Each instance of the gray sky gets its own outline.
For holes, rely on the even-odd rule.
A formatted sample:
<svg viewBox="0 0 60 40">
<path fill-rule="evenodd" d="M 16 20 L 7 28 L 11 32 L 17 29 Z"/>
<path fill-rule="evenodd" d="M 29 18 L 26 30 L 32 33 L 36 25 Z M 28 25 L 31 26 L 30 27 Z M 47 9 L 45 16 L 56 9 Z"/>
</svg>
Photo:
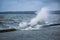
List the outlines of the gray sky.
<svg viewBox="0 0 60 40">
<path fill-rule="evenodd" d="M 60 2 L 59 0 L 55 1 L 56 0 L 0 0 L 0 12 L 5 11 L 36 11 L 43 7 L 43 6 L 50 5 L 48 4 L 53 3 Z"/>
</svg>

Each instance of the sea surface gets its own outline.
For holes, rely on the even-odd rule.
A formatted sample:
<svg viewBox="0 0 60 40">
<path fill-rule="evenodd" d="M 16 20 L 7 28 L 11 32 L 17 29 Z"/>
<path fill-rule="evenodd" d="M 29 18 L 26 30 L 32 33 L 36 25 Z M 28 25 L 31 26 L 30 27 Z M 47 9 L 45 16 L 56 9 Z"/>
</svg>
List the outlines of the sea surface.
<svg viewBox="0 0 60 40">
<path fill-rule="evenodd" d="M 0 29 L 12 27 L 18 27 L 19 25 L 19 23 L 24 22 L 28 22 L 33 18 L 37 15 L 36 14 L 32 12 L 31 13 L 27 12 L 19 12 L 21 13 L 17 12 L 16 13 L 14 12 L 12 13 L 8 12 L 4 12 L 6 13 L 3 12 L 1 13 L 0 14 Z"/>
<path fill-rule="evenodd" d="M 58 26 L 52 26 L 44 28 L 42 28 L 39 30 L 24 30 L 20 31 L 22 30 L 8 32 L 0 33 L 0 40 L 60 40 L 60 25 L 56 25 Z M 25 13 L 22 14 L 17 13 L 19 14 L 16 13 L 14 14 L 15 13 L 11 14 L 13 13 L 9 14 L 11 13 L 6 14 L 8 13 L 4 14 L 5 13 L 2 14 L 1 12 L 0 17 L 0 30 L 5 28 L 14 27 L 18 27 L 19 25 L 19 23 L 24 22 L 28 22 L 37 15 L 33 13 L 29 14 L 23 14 Z M 58 16 L 57 15 L 57 17 L 58 17 Z M 59 18 L 60 18 L 60 17 L 59 16 Z M 53 19 L 52 18 L 52 20 L 53 20 Z"/>
</svg>

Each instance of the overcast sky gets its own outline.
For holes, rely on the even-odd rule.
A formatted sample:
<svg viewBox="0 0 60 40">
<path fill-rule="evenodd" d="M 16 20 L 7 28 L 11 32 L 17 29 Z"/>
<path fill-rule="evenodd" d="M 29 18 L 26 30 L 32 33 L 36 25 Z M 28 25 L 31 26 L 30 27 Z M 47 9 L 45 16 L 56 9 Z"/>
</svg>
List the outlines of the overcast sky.
<svg viewBox="0 0 60 40">
<path fill-rule="evenodd" d="M 60 2 L 59 0 L 54 1 L 56 0 L 0 0 L 0 12 L 5 11 L 36 11 L 45 6 L 51 4 L 49 3 L 53 3 Z M 54 6 L 54 5 L 53 4 L 53 6 Z"/>
</svg>

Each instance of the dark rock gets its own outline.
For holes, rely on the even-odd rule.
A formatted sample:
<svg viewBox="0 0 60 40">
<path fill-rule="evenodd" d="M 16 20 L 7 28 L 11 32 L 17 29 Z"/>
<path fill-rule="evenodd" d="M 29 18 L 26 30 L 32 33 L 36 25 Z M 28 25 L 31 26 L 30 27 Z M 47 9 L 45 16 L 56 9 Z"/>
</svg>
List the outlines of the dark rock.
<svg viewBox="0 0 60 40">
<path fill-rule="evenodd" d="M 0 33 L 5 32 L 17 31 L 15 30 L 17 29 L 12 28 L 10 29 L 6 29 L 0 30 Z"/>
</svg>

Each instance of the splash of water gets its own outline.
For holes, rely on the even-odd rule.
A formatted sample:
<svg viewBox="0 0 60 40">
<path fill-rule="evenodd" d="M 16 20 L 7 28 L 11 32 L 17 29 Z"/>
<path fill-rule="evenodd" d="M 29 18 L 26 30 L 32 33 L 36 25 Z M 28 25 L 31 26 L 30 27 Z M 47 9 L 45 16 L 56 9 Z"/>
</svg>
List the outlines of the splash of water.
<svg viewBox="0 0 60 40">
<path fill-rule="evenodd" d="M 48 8 L 46 7 L 42 8 L 39 12 L 38 10 L 36 17 L 31 20 L 29 24 L 32 26 L 38 24 L 39 23 L 43 23 L 44 24 L 45 23 L 45 19 L 47 16 L 46 12 L 47 13 L 48 12 Z"/>
<path fill-rule="evenodd" d="M 33 19 L 30 20 L 30 22 L 23 22 L 19 24 L 20 29 L 24 29 L 25 28 L 27 31 L 28 29 L 31 30 L 34 29 L 34 28 L 31 27 L 35 26 L 35 29 L 39 29 L 41 26 L 40 24 L 42 23 L 43 24 L 45 23 L 45 20 L 44 19 L 46 18 L 46 14 L 48 12 L 48 8 L 47 7 L 42 8 L 40 11 L 38 11 L 36 17 L 34 17 Z M 39 26 L 37 24 L 40 23 Z M 40 27 L 39 27 L 40 26 Z"/>
<path fill-rule="evenodd" d="M 36 12 L 37 15 L 34 18 L 30 20 L 29 24 L 28 22 L 26 22 L 27 24 L 22 24 L 25 25 L 24 27 L 26 27 L 26 25 L 28 26 L 29 25 L 29 27 L 27 29 L 32 29 L 33 26 L 35 26 L 35 28 L 38 28 L 39 29 L 41 27 L 41 24 L 44 24 L 45 23 L 45 24 L 50 24 L 50 22 L 53 23 L 52 20 L 54 21 L 55 19 L 54 20 L 53 19 L 50 21 L 51 15 L 50 18 L 49 17 L 50 14 L 49 13 L 51 13 L 52 11 L 60 10 L 59 3 L 56 2 L 56 3 L 55 2 L 54 3 L 51 3 L 45 7 L 41 8 L 42 9 Z M 56 16 L 54 15 L 55 18 Z M 39 26 L 37 26 L 39 24 Z M 58 15 L 57 16 L 58 17 Z M 52 16 L 53 17 L 53 16 Z M 58 18 L 59 19 L 59 18 Z M 23 22 L 24 23 L 24 22 Z M 19 25 L 20 26 L 20 25 Z"/>
</svg>

